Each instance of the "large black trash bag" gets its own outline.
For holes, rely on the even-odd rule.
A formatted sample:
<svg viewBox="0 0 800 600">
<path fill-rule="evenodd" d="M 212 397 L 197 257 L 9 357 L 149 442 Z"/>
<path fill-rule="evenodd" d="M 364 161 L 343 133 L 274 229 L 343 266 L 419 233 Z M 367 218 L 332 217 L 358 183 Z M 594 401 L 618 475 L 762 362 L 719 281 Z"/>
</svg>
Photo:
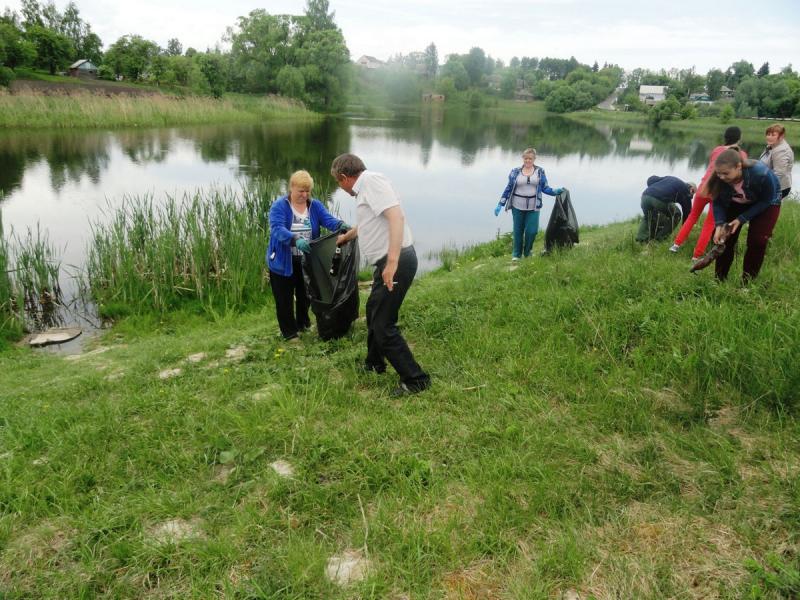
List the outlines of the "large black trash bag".
<svg viewBox="0 0 800 600">
<path fill-rule="evenodd" d="M 332 276 L 330 272 L 336 248 L 337 233 L 333 233 L 310 242 L 311 252 L 305 256 L 303 263 L 303 271 L 307 294 L 312 311 L 316 318 L 318 333 L 321 339 L 326 340 L 342 337 L 348 333 L 353 322 L 358 318 L 359 298 L 357 279 L 358 267 L 360 259 L 357 242 L 351 241 L 341 246 L 341 257 L 336 274 Z"/>
<path fill-rule="evenodd" d="M 578 228 L 578 222 L 570 198 L 570 194 L 567 189 L 563 189 L 562 193 L 556 196 L 554 206 L 547 227 L 545 235 L 545 252 L 548 253 L 557 247 L 570 247 L 579 242 Z"/>
</svg>

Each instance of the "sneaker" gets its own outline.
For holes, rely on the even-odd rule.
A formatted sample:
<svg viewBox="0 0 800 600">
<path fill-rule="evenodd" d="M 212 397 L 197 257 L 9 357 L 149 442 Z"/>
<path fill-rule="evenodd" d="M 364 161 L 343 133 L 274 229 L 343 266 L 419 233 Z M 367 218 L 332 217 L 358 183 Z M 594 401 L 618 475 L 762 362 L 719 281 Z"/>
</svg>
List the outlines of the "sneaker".
<svg viewBox="0 0 800 600">
<path fill-rule="evenodd" d="M 677 253 L 679 250 L 681 246 L 680 244 L 673 244 L 669 249 L 669 251 L 673 253 Z"/>
<path fill-rule="evenodd" d="M 393 397 L 400 397 L 414 394 L 422 392 L 430 387 L 430 383 L 411 385 L 401 382 L 399 386 L 393 390 L 390 394 Z"/>
<path fill-rule="evenodd" d="M 521 259 L 518 257 L 512 257 L 511 262 L 514 263 L 518 262 Z"/>
</svg>

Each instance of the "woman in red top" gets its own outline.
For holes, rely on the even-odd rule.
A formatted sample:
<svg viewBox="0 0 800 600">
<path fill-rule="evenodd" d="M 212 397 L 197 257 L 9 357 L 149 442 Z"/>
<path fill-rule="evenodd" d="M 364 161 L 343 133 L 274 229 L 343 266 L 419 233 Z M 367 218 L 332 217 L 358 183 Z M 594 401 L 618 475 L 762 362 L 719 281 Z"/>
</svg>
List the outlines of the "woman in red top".
<svg viewBox="0 0 800 600">
<path fill-rule="evenodd" d="M 738 145 L 741 139 L 741 131 L 739 127 L 731 126 L 726 129 L 724 135 L 724 144 L 714 148 L 711 153 L 707 169 L 701 180 L 694 197 L 690 214 L 684 223 L 675 239 L 674 243 L 670 248 L 670 252 L 677 252 L 686 240 L 706 205 L 709 204 L 709 209 L 693 253 L 693 261 L 698 259 L 703 255 L 714 232 L 715 225 L 713 215 L 713 211 L 710 205 L 712 199 L 707 194 L 705 183 L 713 172 L 716 158 L 724 151 L 729 148 L 739 149 Z M 743 159 L 747 158 L 746 152 L 739 150 Z"/>
</svg>

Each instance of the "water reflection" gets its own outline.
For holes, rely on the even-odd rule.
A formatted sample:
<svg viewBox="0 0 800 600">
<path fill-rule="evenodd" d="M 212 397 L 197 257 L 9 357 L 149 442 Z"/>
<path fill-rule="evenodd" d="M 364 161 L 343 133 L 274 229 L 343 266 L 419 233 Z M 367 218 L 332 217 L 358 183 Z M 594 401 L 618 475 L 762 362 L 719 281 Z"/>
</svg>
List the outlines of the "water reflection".
<svg viewBox="0 0 800 600">
<path fill-rule="evenodd" d="M 613 124 L 591 125 L 553 116 L 523 118 L 505 113 L 446 109 L 434 106 L 390 120 L 329 119 L 315 123 L 279 123 L 136 130 L 49 132 L 0 132 L 0 205 L 5 223 L 19 232 L 40 223 L 63 253 L 64 264 L 80 266 L 84 258 L 90 222 L 100 218 L 129 195 L 177 195 L 211 185 L 235 186 L 256 177 L 285 179 L 297 168 L 307 168 L 318 183 L 319 196 L 334 190 L 328 168 L 333 157 L 348 150 L 362 155 L 369 167 L 387 173 L 401 194 L 422 255 L 448 244 L 460 245 L 484 241 L 511 227 L 507 218 L 494 219 L 490 212 L 504 186 L 508 170 L 519 163 L 522 148 L 534 146 L 553 186 L 569 187 L 580 222 L 594 224 L 632 217 L 639 212 L 639 196 L 649 174 L 671 174 L 696 181 L 703 172 L 710 151 L 720 140 L 713 132 L 696 134 Z M 352 200 L 338 192 L 333 196 L 344 218 L 352 219 Z M 744 145 L 752 155 L 761 149 L 760 138 Z M 545 199 L 544 224 L 551 204 Z"/>
</svg>

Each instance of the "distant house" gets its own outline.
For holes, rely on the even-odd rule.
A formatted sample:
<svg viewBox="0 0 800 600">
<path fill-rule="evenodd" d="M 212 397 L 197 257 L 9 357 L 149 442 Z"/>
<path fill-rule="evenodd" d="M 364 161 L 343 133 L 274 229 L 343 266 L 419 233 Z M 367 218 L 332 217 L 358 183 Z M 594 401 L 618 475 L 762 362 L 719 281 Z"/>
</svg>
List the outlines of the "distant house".
<svg viewBox="0 0 800 600">
<path fill-rule="evenodd" d="M 501 89 L 502 79 L 499 74 L 495 73 L 487 77 L 487 83 L 489 88 L 493 90 L 498 91 Z"/>
<path fill-rule="evenodd" d="M 534 97 L 533 93 L 527 89 L 517 89 L 514 93 L 514 99 L 518 101 L 533 101 Z"/>
<path fill-rule="evenodd" d="M 426 93 L 422 95 L 422 102 L 445 102 L 445 95 L 441 94 Z"/>
<path fill-rule="evenodd" d="M 69 68 L 69 75 L 75 77 L 96 79 L 98 70 L 96 66 L 87 59 L 81 59 L 72 64 Z"/>
<path fill-rule="evenodd" d="M 365 68 L 370 69 L 377 69 L 385 66 L 385 63 L 381 61 L 374 57 L 366 55 L 363 55 L 355 62 L 359 65 Z"/>
<path fill-rule="evenodd" d="M 689 95 L 689 101 L 698 104 L 711 104 L 712 102 L 711 98 L 708 94 L 704 93 L 694 93 Z"/>
<path fill-rule="evenodd" d="M 723 98 L 733 98 L 734 96 L 734 90 L 731 89 L 726 86 L 723 85 L 720 89 L 720 97 Z"/>
<path fill-rule="evenodd" d="M 641 85 L 639 91 L 639 100 L 648 105 L 653 105 L 666 99 L 666 95 L 668 87 L 666 86 L 645 85 Z"/>
</svg>

